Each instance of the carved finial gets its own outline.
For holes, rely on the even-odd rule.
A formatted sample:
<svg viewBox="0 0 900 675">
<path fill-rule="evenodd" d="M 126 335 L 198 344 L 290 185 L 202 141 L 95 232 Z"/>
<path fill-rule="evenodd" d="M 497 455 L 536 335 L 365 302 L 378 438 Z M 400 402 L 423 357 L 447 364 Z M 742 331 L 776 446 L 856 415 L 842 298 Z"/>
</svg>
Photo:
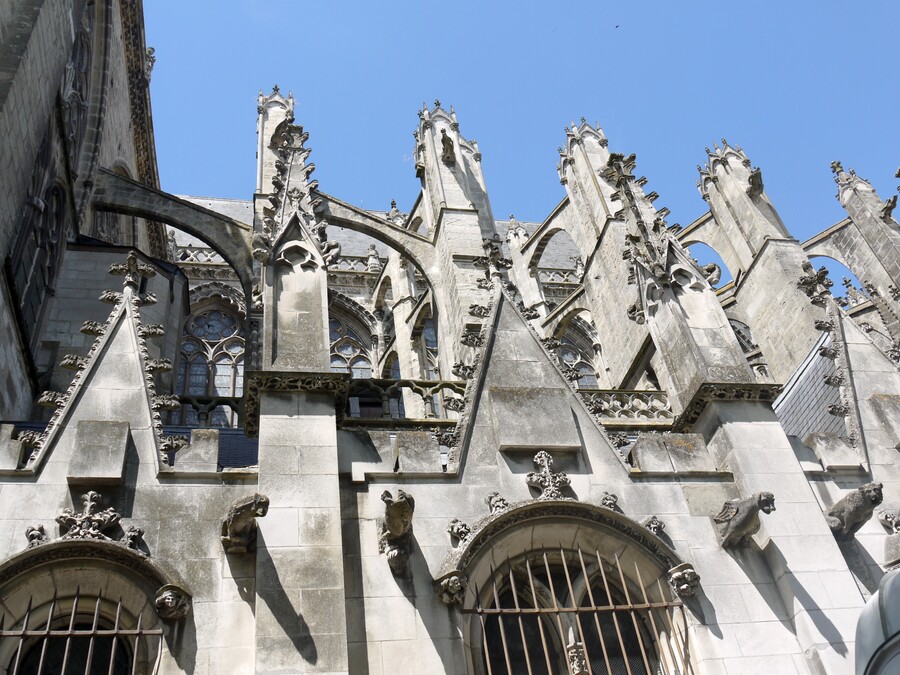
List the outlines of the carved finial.
<svg viewBox="0 0 900 675">
<path fill-rule="evenodd" d="M 837 174 L 844 171 L 840 161 L 832 161 L 830 165 L 831 169 L 834 174 Z"/>
<path fill-rule="evenodd" d="M 142 277 L 150 278 L 156 276 L 156 269 L 150 265 L 138 262 L 136 253 L 133 250 L 129 252 L 125 263 L 113 263 L 109 268 L 109 274 L 125 276 L 124 285 L 137 289 L 140 283 L 139 278 Z"/>
<path fill-rule="evenodd" d="M 280 90 L 279 85 L 275 84 L 274 84 L 272 89 L 272 93 L 275 94 L 280 94 Z"/>
<path fill-rule="evenodd" d="M 582 125 L 586 124 L 586 118 L 583 116 L 581 116 L 580 120 Z"/>
<path fill-rule="evenodd" d="M 436 108 L 440 108 L 441 106 L 441 102 L 439 99 L 435 99 L 434 102 L 434 107 Z"/>
<path fill-rule="evenodd" d="M 546 451 L 539 451 L 534 457 L 533 461 L 539 470 L 528 474 L 526 479 L 529 486 L 541 489 L 541 495 L 536 498 L 542 500 L 551 499 L 564 499 L 561 488 L 569 486 L 570 480 L 564 472 L 552 472 L 553 457 Z"/>
</svg>

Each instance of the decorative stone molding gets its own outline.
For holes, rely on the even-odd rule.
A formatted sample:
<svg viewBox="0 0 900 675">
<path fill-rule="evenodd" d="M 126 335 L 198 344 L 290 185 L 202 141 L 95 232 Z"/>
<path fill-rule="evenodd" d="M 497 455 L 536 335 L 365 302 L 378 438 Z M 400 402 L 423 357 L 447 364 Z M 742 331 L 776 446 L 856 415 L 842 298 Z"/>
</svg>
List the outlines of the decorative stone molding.
<svg viewBox="0 0 900 675">
<path fill-rule="evenodd" d="M 270 371 L 251 371 L 246 373 L 246 394 L 245 405 L 246 411 L 245 430 L 248 436 L 257 436 L 259 427 L 259 407 L 261 391 L 292 392 L 308 391 L 313 392 L 331 393 L 339 397 L 346 395 L 350 385 L 348 374 L 335 372 L 305 373 Z"/>
<path fill-rule="evenodd" d="M 720 545 L 724 548 L 740 548 L 748 546 L 752 540 L 752 536 L 758 532 L 761 526 L 759 515 L 760 511 L 767 514 L 775 510 L 775 498 L 771 492 L 758 492 L 748 497 L 726 501 L 721 510 L 713 519 L 716 525 Z"/>
<path fill-rule="evenodd" d="M 245 553 L 250 552 L 254 549 L 257 535 L 257 526 L 256 519 L 266 515 L 269 505 L 269 499 L 264 495 L 257 493 L 250 496 L 239 498 L 233 502 L 228 512 L 222 522 L 221 531 L 221 540 L 226 553 Z"/>
<path fill-rule="evenodd" d="M 486 497 L 485 501 L 492 515 L 502 512 L 509 508 L 509 502 L 496 491 L 491 493 Z"/>
<path fill-rule="evenodd" d="M 823 375 L 823 380 L 826 385 L 835 387 L 839 387 L 843 385 L 845 381 L 844 376 L 838 372 L 833 374 L 829 374 Z"/>
<path fill-rule="evenodd" d="M 669 404 L 667 392 L 663 391 L 582 390 L 578 391 L 589 412 L 599 418 L 603 424 L 612 421 L 629 421 L 671 423 L 674 417 Z"/>
<path fill-rule="evenodd" d="M 433 427 L 431 430 L 433 438 L 437 441 L 439 445 L 451 448 L 454 448 L 458 446 L 460 438 L 460 433 L 457 427 L 454 427 L 447 429 L 440 427 Z"/>
<path fill-rule="evenodd" d="M 487 316 L 490 312 L 490 307 L 484 305 L 474 304 L 469 305 L 469 314 L 476 317 L 483 318 Z"/>
<path fill-rule="evenodd" d="M 559 349 L 562 345 L 561 341 L 554 337 L 544 337 L 539 340 L 546 350 L 553 352 Z"/>
<path fill-rule="evenodd" d="M 883 502 L 883 485 L 879 482 L 872 482 L 861 486 L 845 495 L 828 510 L 825 517 L 827 523 L 838 541 L 848 541 L 854 538 L 856 532 L 871 518 L 876 507 Z"/>
<path fill-rule="evenodd" d="M 80 332 L 87 335 L 98 336 L 103 335 L 106 329 L 106 324 L 95 321 L 90 321 L 84 321 L 80 330 Z"/>
<path fill-rule="evenodd" d="M 474 348 L 483 347 L 485 338 L 482 332 L 465 331 L 460 338 L 460 343 L 466 346 Z"/>
<path fill-rule="evenodd" d="M 600 505 L 605 508 L 622 514 L 622 509 L 618 506 L 618 495 L 604 491 L 601 496 Z"/>
<path fill-rule="evenodd" d="M 461 362 L 457 362 L 452 366 L 451 371 L 454 375 L 463 379 L 471 379 L 475 374 L 477 367 L 475 364 L 466 364 Z"/>
<path fill-rule="evenodd" d="M 827 406 L 827 412 L 831 415 L 838 417 L 845 417 L 849 414 L 850 410 L 848 406 L 844 404 L 831 404 Z"/>
<path fill-rule="evenodd" d="M 781 391 L 783 385 L 767 383 L 742 383 L 738 384 L 722 383 L 703 383 L 698 389 L 685 409 L 675 421 L 673 431 L 683 431 L 691 428 L 710 401 L 748 401 L 771 402 L 775 400 Z"/>
<path fill-rule="evenodd" d="M 641 524 L 657 536 L 661 536 L 665 528 L 665 523 L 655 515 L 653 515 L 641 521 Z"/>
<path fill-rule="evenodd" d="M 186 617 L 190 610 L 190 606 L 191 596 L 183 589 L 177 586 L 170 584 L 166 584 L 158 589 L 154 600 L 154 604 L 160 617 L 165 621 L 172 622 L 178 621 Z"/>
<path fill-rule="evenodd" d="M 55 519 L 62 529 L 61 540 L 73 540 L 88 539 L 114 543 L 130 549 L 141 555 L 146 555 L 140 548 L 144 530 L 130 525 L 117 540 L 107 534 L 115 530 L 121 519 L 121 515 L 111 507 L 98 512 L 102 495 L 92 490 L 82 495 L 83 507 L 79 514 L 66 507 Z M 46 544 L 51 542 L 42 525 L 28 527 L 25 534 L 28 541 L 27 549 Z"/>
<path fill-rule="evenodd" d="M 668 570 L 667 576 L 671 587 L 676 596 L 684 600 L 694 596 L 700 584 L 700 577 L 691 563 L 683 563 Z"/>
<path fill-rule="evenodd" d="M 834 360 L 838 357 L 839 351 L 835 346 L 823 346 L 818 349 L 818 354 L 823 357 L 829 359 Z"/>
<path fill-rule="evenodd" d="M 451 538 L 461 541 L 466 540 L 471 533 L 471 528 L 464 522 L 454 517 L 448 526 L 447 531 Z"/>
<path fill-rule="evenodd" d="M 466 408 L 466 403 L 464 398 L 452 397 L 447 397 L 444 401 L 444 407 L 448 410 L 456 412 L 462 412 Z"/>
<path fill-rule="evenodd" d="M 522 317 L 528 320 L 540 319 L 540 313 L 535 305 L 531 305 L 533 306 L 526 307 L 522 301 L 519 301 L 517 306 Z"/>
<path fill-rule="evenodd" d="M 589 672 L 583 643 L 575 639 L 574 629 L 570 626 L 568 632 L 568 639 L 566 647 L 566 656 L 568 664 L 568 670 L 571 675 L 584 675 Z"/>
<path fill-rule="evenodd" d="M 832 332 L 834 329 L 834 322 L 830 319 L 814 319 L 814 325 L 815 329 L 825 332 Z"/>
<path fill-rule="evenodd" d="M 50 542 L 51 538 L 47 534 L 43 525 L 39 524 L 35 526 L 30 526 L 26 528 L 25 535 L 28 543 L 26 548 L 32 548 Z"/>
<path fill-rule="evenodd" d="M 438 599 L 446 605 L 451 606 L 460 604 L 464 598 L 468 583 L 466 576 L 461 573 L 454 572 L 435 581 L 435 592 Z"/>
<path fill-rule="evenodd" d="M 585 377 L 585 373 L 584 373 L 576 367 L 570 364 L 566 363 L 561 365 L 561 371 L 566 380 L 572 382 L 576 382 Z"/>
<path fill-rule="evenodd" d="M 589 523 L 609 530 L 613 533 L 622 535 L 651 555 L 662 569 L 671 569 L 683 562 L 668 545 L 645 528 L 620 512 L 575 500 L 542 500 L 536 499 L 510 505 L 505 503 L 505 507 L 494 511 L 471 526 L 471 534 L 455 548 L 451 549 L 441 566 L 438 580 L 453 574 L 463 574 L 473 560 L 486 548 L 490 548 L 492 539 L 503 532 L 516 528 L 523 523 L 544 521 L 558 523 L 560 519 Z"/>
<path fill-rule="evenodd" d="M 541 494 L 535 499 L 542 500 L 558 500 L 565 499 L 561 489 L 570 486 L 570 480 L 565 472 L 556 472 L 552 471 L 553 458 L 547 451 L 539 451 L 533 458 L 534 464 L 538 467 L 539 471 L 528 473 L 526 479 L 528 485 L 541 490 Z"/>
<path fill-rule="evenodd" d="M 382 492 L 381 499 L 385 505 L 385 514 L 379 538 L 379 552 L 387 555 L 388 563 L 394 576 L 408 576 L 408 565 L 409 557 L 412 551 L 412 522 L 415 506 L 415 501 L 412 496 L 398 488 L 396 500 L 389 490 Z"/>
<path fill-rule="evenodd" d="M 71 354 L 66 354 L 60 362 L 60 367 L 64 369 L 77 371 L 84 369 L 88 362 L 87 358 Z"/>
</svg>

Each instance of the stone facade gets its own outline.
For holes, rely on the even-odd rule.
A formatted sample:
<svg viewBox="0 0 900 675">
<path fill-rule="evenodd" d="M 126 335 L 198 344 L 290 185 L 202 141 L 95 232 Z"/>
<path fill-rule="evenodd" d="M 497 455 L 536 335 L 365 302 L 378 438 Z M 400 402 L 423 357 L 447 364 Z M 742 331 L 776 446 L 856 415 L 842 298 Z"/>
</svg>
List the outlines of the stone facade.
<svg viewBox="0 0 900 675">
<path fill-rule="evenodd" d="M 849 217 L 802 244 L 790 237 L 745 151 L 722 140 L 699 175 L 709 212 L 684 229 L 670 224 L 630 155 L 611 151 L 603 131 L 583 121 L 565 131 L 558 169 L 567 197 L 540 223 L 494 218 L 478 145 L 462 135 L 455 110 L 438 102 L 419 110 L 413 157 L 422 192 L 413 204 L 366 212 L 320 189 L 310 157 L 309 133 L 294 118 L 294 98 L 278 90 L 259 94 L 257 184 L 247 200 L 173 196 L 159 190 L 147 88 L 154 57 L 145 50 L 140 0 L 34 0 L 0 8 L 0 191 L 0 232 L 6 264 L 0 290 L 0 536 L 0 670 L 35 673 L 45 643 L 50 673 L 60 650 L 33 631 L 56 629 L 70 636 L 77 658 L 159 673 L 483 673 L 487 672 L 846 673 L 852 669 L 859 613 L 898 558 L 900 403 L 900 226 L 866 180 L 834 163 L 835 182 Z M 845 262 L 864 285 L 840 304 L 830 295 L 831 280 L 808 261 L 823 253 Z M 718 250 L 735 279 L 715 289 L 720 270 L 693 261 L 688 246 L 701 241 Z M 107 641 L 83 650 L 93 630 L 119 632 L 117 657 Z"/>
</svg>

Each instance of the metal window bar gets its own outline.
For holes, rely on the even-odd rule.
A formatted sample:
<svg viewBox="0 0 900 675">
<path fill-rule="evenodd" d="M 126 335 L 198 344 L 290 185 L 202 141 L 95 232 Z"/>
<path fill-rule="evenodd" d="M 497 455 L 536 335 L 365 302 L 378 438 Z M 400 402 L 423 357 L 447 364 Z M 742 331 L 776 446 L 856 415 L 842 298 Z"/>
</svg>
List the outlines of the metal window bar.
<svg viewBox="0 0 900 675">
<path fill-rule="evenodd" d="M 608 562 L 597 552 L 560 549 L 542 549 L 506 563 L 491 573 L 490 587 L 475 588 L 476 605 L 462 610 L 464 614 L 477 615 L 482 653 L 476 660 L 476 671 L 494 675 L 692 675 L 683 605 L 664 580 L 658 576 L 647 586 L 635 561 L 633 574 L 627 574 L 618 555 Z"/>
<path fill-rule="evenodd" d="M 155 675 L 159 669 L 162 652 L 163 629 L 142 627 L 144 613 L 139 613 L 133 630 L 121 626 L 123 603 L 121 597 L 116 604 L 115 617 L 110 628 L 108 619 L 100 614 L 105 601 L 100 593 L 88 598 L 82 597 L 79 588 L 72 599 L 71 610 L 63 610 L 55 594 L 46 613 L 33 610 L 30 597 L 23 619 L 9 628 L 5 626 L 7 615 L 0 616 L 0 653 L 11 653 L 7 663 L 0 665 L 0 671 L 12 675 L 110 675 Z M 13 640 L 15 645 L 12 650 L 8 646 Z"/>
</svg>

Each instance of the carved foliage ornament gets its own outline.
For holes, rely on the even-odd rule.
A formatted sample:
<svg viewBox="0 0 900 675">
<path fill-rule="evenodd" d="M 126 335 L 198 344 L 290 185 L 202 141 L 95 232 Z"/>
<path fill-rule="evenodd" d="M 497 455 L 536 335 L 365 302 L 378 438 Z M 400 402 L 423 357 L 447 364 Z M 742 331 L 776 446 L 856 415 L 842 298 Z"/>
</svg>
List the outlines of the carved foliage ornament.
<svg viewBox="0 0 900 675">
<path fill-rule="evenodd" d="M 61 540 L 89 539 L 114 543 L 130 549 L 142 555 L 146 555 L 140 548 L 144 531 L 140 527 L 130 526 L 121 532 L 123 533 L 115 538 L 116 527 L 121 519 L 121 515 L 111 507 L 98 511 L 101 501 L 101 495 L 93 490 L 82 495 L 83 507 L 80 513 L 66 507 L 56 519 L 62 530 Z M 42 524 L 27 527 L 25 534 L 28 541 L 27 548 L 33 548 L 52 541 Z"/>
<path fill-rule="evenodd" d="M 563 472 L 556 472 L 552 471 L 553 458 L 547 451 L 540 451 L 534 457 L 533 461 L 539 470 L 528 474 L 526 478 L 528 486 L 540 489 L 541 493 L 536 499 L 543 500 L 550 499 L 555 500 L 566 499 L 562 492 L 562 488 L 568 487 L 570 483 L 568 476 Z"/>
</svg>

